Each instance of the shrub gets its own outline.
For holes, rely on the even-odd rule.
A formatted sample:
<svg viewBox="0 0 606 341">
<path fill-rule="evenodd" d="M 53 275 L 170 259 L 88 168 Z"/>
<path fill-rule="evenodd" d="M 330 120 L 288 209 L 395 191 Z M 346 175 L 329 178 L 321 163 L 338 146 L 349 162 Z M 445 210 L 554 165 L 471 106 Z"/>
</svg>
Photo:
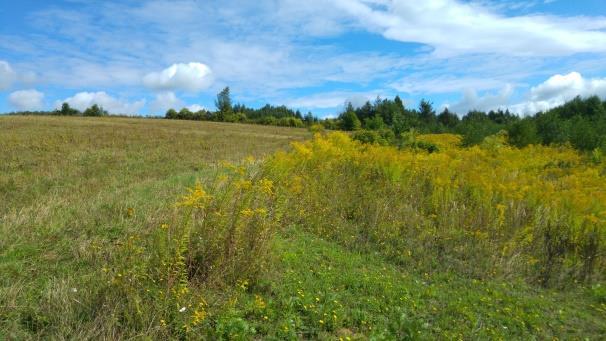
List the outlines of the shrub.
<svg viewBox="0 0 606 341">
<path fill-rule="evenodd" d="M 388 129 L 379 131 L 375 130 L 362 130 L 355 132 L 352 136 L 353 139 L 359 141 L 363 143 L 375 144 L 384 145 L 388 145 L 393 143 L 395 138 L 393 131 Z"/>
</svg>

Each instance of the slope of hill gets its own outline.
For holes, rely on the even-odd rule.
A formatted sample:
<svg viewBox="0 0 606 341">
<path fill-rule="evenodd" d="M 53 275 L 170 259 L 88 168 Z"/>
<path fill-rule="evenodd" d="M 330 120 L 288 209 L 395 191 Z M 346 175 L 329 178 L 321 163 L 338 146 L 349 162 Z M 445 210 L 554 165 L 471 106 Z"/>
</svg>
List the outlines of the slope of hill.
<svg viewBox="0 0 606 341">
<path fill-rule="evenodd" d="M 439 146 L 439 153 L 362 145 L 339 133 L 289 147 L 289 142 L 311 139 L 309 132 L 299 129 L 205 122 L 108 118 L 21 117 L 0 117 L 0 339 L 55 338 L 82 339 L 117 338 L 300 339 L 521 339 L 598 339 L 606 333 L 606 291 L 603 286 L 603 232 L 588 227 L 603 227 L 602 204 L 593 202 L 603 194 L 603 164 L 567 149 L 517 150 L 502 146 L 497 137 L 474 149 L 458 149 L 456 135 L 420 137 Z M 543 221 L 536 213 L 557 209 L 570 215 L 571 220 L 552 220 L 558 223 L 577 223 L 584 228 L 570 232 L 559 224 L 559 230 L 540 230 Z M 587 212 L 565 202 L 540 202 L 553 192 L 538 191 L 543 184 L 559 186 L 563 199 L 575 197 Z M 542 245 L 573 245 L 556 254 L 546 283 L 541 271 L 552 258 L 543 258 Z M 523 192 L 502 190 L 495 182 L 525 188 Z M 493 177 L 474 173 L 493 166 Z M 536 155 L 536 159 L 518 168 L 527 155 Z M 558 162 L 540 158 L 549 152 Z M 530 230 L 537 238 L 523 238 Z M 554 236 L 556 243 L 539 237 Z M 583 194 L 590 187 L 596 195 Z M 535 175 L 545 169 L 545 177 Z"/>
</svg>

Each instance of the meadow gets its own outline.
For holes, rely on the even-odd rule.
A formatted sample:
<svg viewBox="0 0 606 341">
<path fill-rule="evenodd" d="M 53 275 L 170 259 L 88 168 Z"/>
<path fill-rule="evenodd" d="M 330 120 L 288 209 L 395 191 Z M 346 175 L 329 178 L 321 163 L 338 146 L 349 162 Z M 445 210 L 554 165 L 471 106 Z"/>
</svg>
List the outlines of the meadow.
<svg viewBox="0 0 606 341">
<path fill-rule="evenodd" d="M 601 154 L 584 154 L 567 147 L 509 147 L 504 136 L 491 136 L 478 146 L 463 149 L 456 134 L 413 136 L 439 147 L 433 154 L 420 149 L 361 144 L 344 133 L 309 132 L 304 129 L 235 124 L 147 119 L 0 116 L 0 339 L 325 339 L 330 340 L 409 339 L 599 339 L 606 335 L 606 228 L 606 165 Z"/>
</svg>

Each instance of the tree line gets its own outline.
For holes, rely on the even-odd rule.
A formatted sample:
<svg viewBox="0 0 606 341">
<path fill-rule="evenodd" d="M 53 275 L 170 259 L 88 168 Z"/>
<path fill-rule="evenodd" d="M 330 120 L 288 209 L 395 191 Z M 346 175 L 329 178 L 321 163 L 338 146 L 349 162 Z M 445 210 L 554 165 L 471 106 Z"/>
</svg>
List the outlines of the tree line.
<svg viewBox="0 0 606 341">
<path fill-rule="evenodd" d="M 463 135 L 463 145 L 469 146 L 481 143 L 486 137 L 499 133 L 506 134 L 510 144 L 520 148 L 532 144 L 569 144 L 580 150 L 606 149 L 606 102 L 595 96 L 584 98 L 578 97 L 558 107 L 526 117 L 521 117 L 506 110 L 492 110 L 488 111 L 472 110 L 461 117 L 447 108 L 438 113 L 431 102 L 423 99 L 417 108 L 407 108 L 399 95 L 392 99 L 377 98 L 374 102 L 369 101 L 357 108 L 348 102 L 342 113 L 336 118 L 319 119 L 309 112 L 304 116 L 297 110 L 295 111 L 284 106 L 273 106 L 268 104 L 260 109 L 253 109 L 241 104 L 232 105 L 230 90 L 227 86 L 217 96 L 215 103 L 217 110 L 213 112 L 206 110 L 192 112 L 185 108 L 178 112 L 172 108 L 166 112 L 165 119 L 185 119 L 251 123 L 297 127 L 309 126 L 320 123 L 325 129 L 355 131 L 354 138 L 366 142 L 386 144 L 399 144 L 408 143 L 411 131 L 417 133 L 451 133 Z M 423 146 L 429 150 L 433 146 Z"/>
<path fill-rule="evenodd" d="M 72 107 L 67 103 L 63 103 L 60 109 L 49 111 L 25 111 L 11 112 L 7 114 L 12 115 L 40 115 L 63 116 L 84 116 L 95 117 L 108 116 L 110 115 L 102 106 L 95 104 L 82 111 Z M 115 116 L 125 116 L 123 115 L 112 115 Z"/>
<path fill-rule="evenodd" d="M 429 101 L 422 100 L 417 109 L 407 109 L 397 95 L 393 100 L 387 99 L 378 99 L 373 103 L 368 102 L 361 107 L 355 109 L 350 103 L 336 121 L 329 124 L 344 130 L 359 131 L 355 136 L 362 140 L 391 143 L 401 141 L 411 129 L 420 133 L 455 133 L 463 136 L 463 144 L 467 146 L 479 144 L 487 137 L 501 132 L 506 135 L 510 144 L 519 147 L 535 144 L 551 145 L 556 144 L 569 144 L 580 150 L 606 149 L 606 101 L 602 101 L 597 95 L 584 98 L 579 96 L 558 107 L 526 117 L 521 117 L 506 110 L 492 110 L 487 112 L 476 110 L 471 110 L 461 118 L 447 108 L 438 114 Z"/>
<path fill-rule="evenodd" d="M 304 115 L 298 110 L 291 109 L 283 105 L 275 106 L 268 104 L 258 109 L 250 108 L 243 104 L 233 104 L 229 86 L 218 93 L 215 102 L 216 112 L 204 109 L 194 112 L 184 108 L 179 111 L 170 108 L 163 118 L 172 119 L 249 123 L 293 127 L 307 127 L 320 124 L 324 129 L 354 131 L 354 138 L 365 142 L 398 145 L 409 143 L 411 133 L 451 133 L 463 135 L 463 145 L 469 146 L 481 143 L 486 137 L 499 133 L 506 134 L 509 144 L 519 147 L 535 144 L 551 145 L 556 144 L 569 144 L 577 149 L 588 151 L 599 149 L 606 152 L 606 102 L 595 96 L 583 98 L 579 96 L 557 107 L 525 117 L 521 117 L 506 110 L 494 110 L 488 111 L 472 110 L 461 117 L 447 108 L 438 113 L 431 102 L 423 99 L 417 108 L 407 108 L 399 96 L 389 99 L 377 98 L 374 102 L 368 101 L 360 107 L 355 107 L 349 102 L 336 118 L 319 119 L 310 112 Z M 105 116 L 110 114 L 102 107 L 96 104 L 82 111 L 73 108 L 67 103 L 63 103 L 60 109 L 49 111 L 24 111 L 9 113 L 16 115 Z M 420 146 L 431 151 L 432 146 Z"/>
<path fill-rule="evenodd" d="M 170 109 L 165 113 L 165 118 L 170 119 L 201 120 L 207 121 L 230 122 L 249 123 L 293 127 L 304 127 L 320 121 L 309 111 L 305 116 L 298 110 L 293 110 L 283 105 L 279 106 L 275 106 L 268 104 L 258 109 L 254 109 L 241 104 L 232 104 L 230 88 L 226 86 L 217 96 L 215 103 L 217 110 L 213 112 L 205 109 L 193 112 L 186 108 L 180 110 Z"/>
</svg>

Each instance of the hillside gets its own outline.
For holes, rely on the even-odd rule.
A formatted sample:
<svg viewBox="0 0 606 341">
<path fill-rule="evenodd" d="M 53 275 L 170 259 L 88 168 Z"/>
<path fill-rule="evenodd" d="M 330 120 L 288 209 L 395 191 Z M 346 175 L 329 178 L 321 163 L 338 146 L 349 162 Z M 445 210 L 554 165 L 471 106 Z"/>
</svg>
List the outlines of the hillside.
<svg viewBox="0 0 606 341">
<path fill-rule="evenodd" d="M 454 135 L 431 135 L 418 138 L 440 148 L 437 152 L 359 144 L 342 133 L 312 136 L 307 130 L 254 125 L 150 119 L 0 116 L 0 339 L 55 338 L 80 339 L 152 338 L 215 339 L 478 339 L 598 339 L 606 334 L 606 291 L 604 287 L 604 162 L 566 148 L 532 147 L 513 149 L 495 135 L 476 148 L 459 148 L 460 138 Z"/>
</svg>

